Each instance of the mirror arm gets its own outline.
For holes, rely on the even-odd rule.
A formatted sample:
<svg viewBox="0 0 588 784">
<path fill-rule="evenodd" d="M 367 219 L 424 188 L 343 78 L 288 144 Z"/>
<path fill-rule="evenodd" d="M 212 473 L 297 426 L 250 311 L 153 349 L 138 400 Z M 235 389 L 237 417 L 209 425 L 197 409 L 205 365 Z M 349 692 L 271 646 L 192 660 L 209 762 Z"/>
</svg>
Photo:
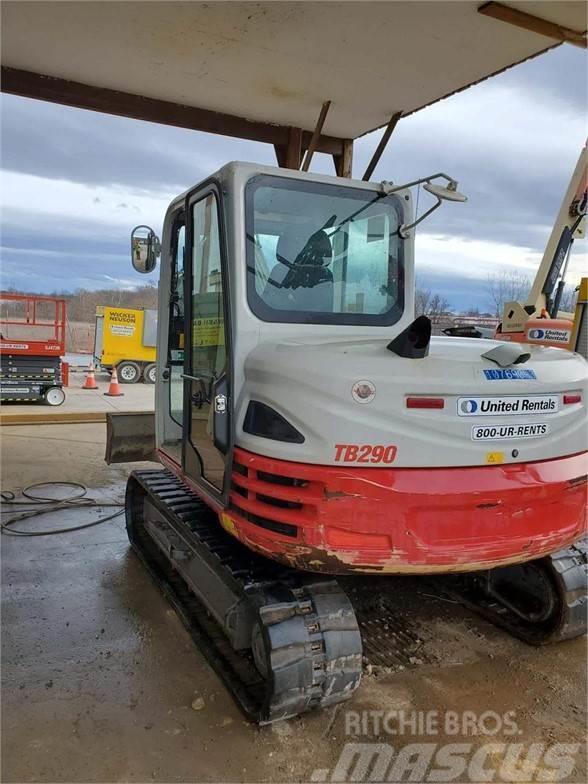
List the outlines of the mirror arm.
<svg viewBox="0 0 588 784">
<path fill-rule="evenodd" d="M 443 178 L 449 182 L 454 182 L 454 179 L 442 172 L 436 173 L 416 180 L 399 185 L 395 185 L 391 182 L 385 181 L 381 181 L 380 186 L 381 190 L 387 195 L 394 192 L 412 187 L 416 185 L 429 182 L 437 178 Z"/>
<path fill-rule="evenodd" d="M 410 224 L 406 225 L 401 225 L 398 230 L 398 235 L 403 239 L 408 238 L 410 230 L 414 228 L 424 220 L 441 205 L 442 201 L 437 195 L 437 200 L 435 204 L 420 216 L 417 220 Z"/>
</svg>

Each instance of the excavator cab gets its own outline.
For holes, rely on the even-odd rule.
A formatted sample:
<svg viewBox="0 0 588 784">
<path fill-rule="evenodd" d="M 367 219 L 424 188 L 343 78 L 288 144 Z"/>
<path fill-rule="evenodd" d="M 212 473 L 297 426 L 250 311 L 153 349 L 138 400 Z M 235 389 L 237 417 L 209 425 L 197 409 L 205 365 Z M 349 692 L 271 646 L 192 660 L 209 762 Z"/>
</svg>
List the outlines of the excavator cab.
<svg viewBox="0 0 588 784">
<path fill-rule="evenodd" d="M 397 334 L 412 321 L 413 298 L 412 239 L 400 237 L 398 228 L 411 222 L 410 192 L 390 192 L 373 183 L 342 184 L 341 180 L 231 163 L 205 183 L 174 201 L 167 214 L 163 231 L 160 291 L 170 293 L 162 295 L 159 342 L 167 349 L 159 355 L 160 370 L 157 391 L 157 442 L 164 455 L 215 499 L 227 504 L 235 418 L 247 419 L 250 427 L 262 427 L 263 432 L 279 431 L 283 439 L 297 438 L 295 428 L 261 400 L 255 412 L 242 411 L 245 354 L 255 343 L 261 332 L 285 335 L 352 332 L 356 335 Z"/>
</svg>

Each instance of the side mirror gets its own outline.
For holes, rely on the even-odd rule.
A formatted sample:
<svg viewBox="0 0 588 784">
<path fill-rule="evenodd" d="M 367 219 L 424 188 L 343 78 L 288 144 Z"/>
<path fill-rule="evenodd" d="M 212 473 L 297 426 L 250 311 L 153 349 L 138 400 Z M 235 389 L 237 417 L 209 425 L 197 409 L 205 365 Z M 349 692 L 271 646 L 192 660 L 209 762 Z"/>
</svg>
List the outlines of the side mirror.
<svg viewBox="0 0 588 784">
<path fill-rule="evenodd" d="M 138 272 L 143 274 L 152 272 L 155 268 L 157 259 L 160 256 L 161 250 L 160 240 L 155 233 L 149 226 L 141 225 L 134 228 L 131 234 L 131 256 L 133 268 Z"/>
</svg>

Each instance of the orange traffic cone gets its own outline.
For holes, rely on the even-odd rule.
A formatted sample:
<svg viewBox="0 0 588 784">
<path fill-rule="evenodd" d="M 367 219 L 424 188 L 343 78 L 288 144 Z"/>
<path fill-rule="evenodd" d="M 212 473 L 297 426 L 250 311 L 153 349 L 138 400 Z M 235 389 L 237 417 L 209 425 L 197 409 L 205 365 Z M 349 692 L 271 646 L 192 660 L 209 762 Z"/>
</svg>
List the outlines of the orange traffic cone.
<svg viewBox="0 0 588 784">
<path fill-rule="evenodd" d="M 82 387 L 82 389 L 91 390 L 95 390 L 99 388 L 95 379 L 95 375 L 94 363 L 91 361 L 89 369 L 86 376 L 85 382 Z"/>
<path fill-rule="evenodd" d="M 122 396 L 125 394 L 120 390 L 120 385 L 118 381 L 118 377 L 116 367 L 113 367 L 112 372 L 111 378 L 109 386 L 108 391 L 104 393 L 107 396 Z"/>
</svg>

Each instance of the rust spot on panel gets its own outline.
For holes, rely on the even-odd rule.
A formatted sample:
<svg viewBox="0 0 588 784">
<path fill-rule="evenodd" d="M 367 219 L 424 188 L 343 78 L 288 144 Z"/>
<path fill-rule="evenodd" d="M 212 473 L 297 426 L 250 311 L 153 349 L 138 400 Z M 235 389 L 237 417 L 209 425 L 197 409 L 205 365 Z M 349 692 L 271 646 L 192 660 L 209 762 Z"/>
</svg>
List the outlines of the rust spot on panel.
<svg viewBox="0 0 588 784">
<path fill-rule="evenodd" d="M 481 509 L 489 509 L 497 507 L 500 505 L 500 502 L 488 502 L 486 503 L 482 503 L 477 505 L 476 508 Z"/>
<path fill-rule="evenodd" d="M 357 494 L 349 493 L 343 491 L 331 491 L 326 488 L 324 490 L 324 496 L 327 500 L 331 500 L 335 499 L 348 497 L 351 498 L 355 498 L 362 497 Z"/>
</svg>

